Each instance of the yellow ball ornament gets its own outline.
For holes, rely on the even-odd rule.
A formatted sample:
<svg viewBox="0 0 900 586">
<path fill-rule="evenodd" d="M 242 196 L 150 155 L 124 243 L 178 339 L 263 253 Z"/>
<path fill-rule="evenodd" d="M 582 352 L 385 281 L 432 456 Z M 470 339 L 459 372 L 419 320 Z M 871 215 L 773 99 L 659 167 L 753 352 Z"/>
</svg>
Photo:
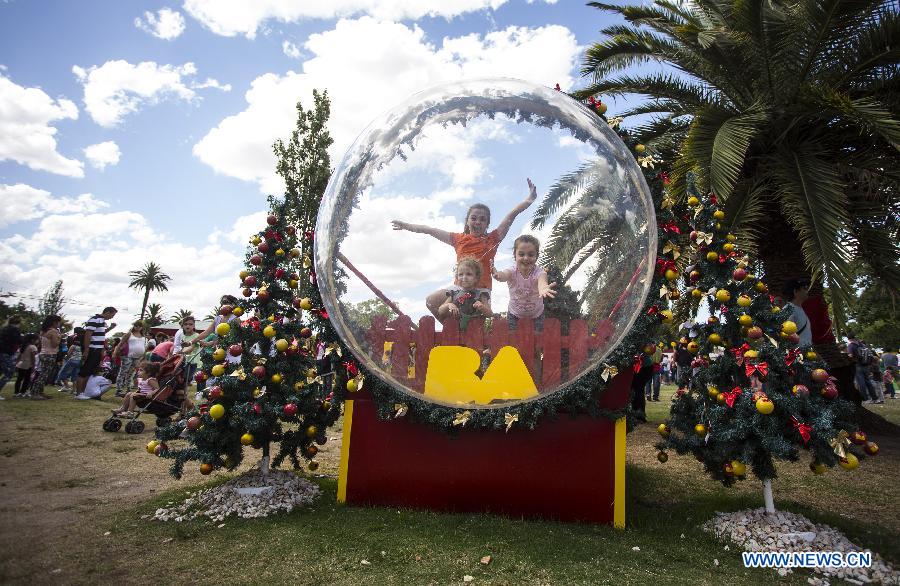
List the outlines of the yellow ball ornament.
<svg viewBox="0 0 900 586">
<path fill-rule="evenodd" d="M 158 440 L 153 440 L 148 443 L 146 447 L 146 451 L 151 454 L 154 454 L 157 447 L 160 443 Z"/>
<path fill-rule="evenodd" d="M 269 325 L 263 329 L 263 335 L 267 338 L 273 338 L 277 333 L 276 329 L 273 326 Z"/>
<path fill-rule="evenodd" d="M 691 291 L 692 298 L 693 297 L 696 299 L 700 299 L 704 296 L 704 292 L 701 290 L 697 288 L 696 288 Z"/>
<path fill-rule="evenodd" d="M 318 432 L 318 430 L 316 426 L 312 425 L 306 429 L 306 433 L 307 437 L 312 438 L 316 436 Z"/>
<path fill-rule="evenodd" d="M 687 201 L 687 205 L 693 207 L 697 206 L 700 202 L 698 198 L 694 196 L 690 196 Z"/>
<path fill-rule="evenodd" d="M 717 387 L 713 386 L 709 386 L 708 389 L 708 394 L 710 398 L 716 398 L 719 394 Z"/>
<path fill-rule="evenodd" d="M 280 383 L 283 379 L 282 375 L 278 373 L 276 373 L 272 375 L 270 379 L 272 383 L 276 384 Z"/>
<path fill-rule="evenodd" d="M 733 472 L 735 476 L 742 477 L 746 475 L 746 465 L 738 460 L 733 460 L 731 463 Z"/>
<path fill-rule="evenodd" d="M 747 314 L 742 314 L 739 318 L 739 324 L 746 327 L 750 326 L 753 324 L 753 320 L 751 316 Z"/>
<path fill-rule="evenodd" d="M 354 392 L 358 390 L 358 385 L 356 380 L 355 379 L 351 379 L 347 381 L 346 386 L 348 392 Z"/>
<path fill-rule="evenodd" d="M 747 295 L 740 295 L 737 300 L 737 304 L 741 307 L 749 307 L 752 303 L 752 299 Z"/>
<path fill-rule="evenodd" d="M 726 235 L 726 238 L 727 242 L 732 243 L 734 243 L 736 240 L 736 236 L 733 234 L 730 233 Z"/>
<path fill-rule="evenodd" d="M 728 302 L 731 298 L 731 293 L 726 289 L 720 289 L 716 291 L 715 296 L 716 300 L 722 303 Z"/>
<path fill-rule="evenodd" d="M 670 281 L 672 281 L 676 280 L 679 276 L 678 270 L 668 269 L 665 272 L 665 278 Z"/>
<path fill-rule="evenodd" d="M 789 320 L 782 323 L 782 332 L 788 336 L 793 334 L 797 332 L 798 328 L 796 323 Z"/>
<path fill-rule="evenodd" d="M 734 244 L 730 243 L 727 243 L 723 245 L 723 251 L 727 253 L 731 253 L 735 248 Z"/>
<path fill-rule="evenodd" d="M 308 310 L 312 309 L 312 303 L 310 299 L 308 298 L 303 298 L 300 302 L 300 308 L 304 310 Z"/>
<path fill-rule="evenodd" d="M 817 475 L 823 475 L 827 471 L 827 467 L 825 464 L 818 462 L 811 462 L 809 466 L 812 472 Z"/>
<path fill-rule="evenodd" d="M 717 252 L 713 251 L 709 251 L 706 255 L 706 259 L 710 262 L 717 262 L 719 257 Z"/>
<path fill-rule="evenodd" d="M 215 361 L 221 361 L 225 359 L 225 352 L 224 348 L 218 348 L 213 352 L 212 356 Z"/>
<path fill-rule="evenodd" d="M 847 453 L 845 458 L 839 460 L 839 465 L 846 470 L 853 470 L 857 468 L 859 464 L 857 457 L 851 453 Z"/>
<path fill-rule="evenodd" d="M 280 257 L 285 255 L 286 254 L 284 250 L 280 248 L 276 250 L 275 254 Z"/>
<path fill-rule="evenodd" d="M 805 359 L 813 361 L 818 359 L 818 356 L 816 352 L 812 351 L 808 351 L 805 355 Z"/>
<path fill-rule="evenodd" d="M 669 427 L 664 423 L 662 423 L 657 427 L 658 432 L 661 436 L 665 438 L 669 437 L 670 433 Z"/>
<path fill-rule="evenodd" d="M 215 331 L 218 336 L 224 337 L 229 333 L 231 328 L 229 324 L 225 322 L 223 322 L 216 327 Z"/>
<path fill-rule="evenodd" d="M 635 147 L 635 151 L 640 154 L 645 152 L 646 150 L 646 146 L 642 144 L 637 144 Z"/>
<path fill-rule="evenodd" d="M 659 312 L 659 313 L 662 318 L 663 323 L 667 324 L 672 323 L 674 318 L 673 314 L 671 310 L 663 310 Z"/>
<path fill-rule="evenodd" d="M 771 414 L 774 410 L 774 403 L 766 397 L 760 397 L 756 402 L 756 408 L 759 413 L 766 415 Z"/>
<path fill-rule="evenodd" d="M 243 434 L 240 439 L 241 444 L 245 446 L 248 446 L 253 444 L 254 440 L 254 437 L 250 432 Z"/>
<path fill-rule="evenodd" d="M 211 369 L 211 373 L 213 377 L 221 377 L 225 372 L 225 366 L 221 364 L 215 364 Z"/>
<path fill-rule="evenodd" d="M 699 344 L 694 341 L 690 341 L 687 346 L 687 350 L 693 354 L 696 354 L 699 350 Z"/>
<path fill-rule="evenodd" d="M 283 338 L 276 341 L 275 344 L 276 349 L 280 352 L 284 352 L 288 349 L 289 345 L 289 343 L 285 338 L 284 340 Z"/>
<path fill-rule="evenodd" d="M 304 382 L 298 381 L 294 384 L 294 391 L 298 391 L 302 390 L 305 386 Z"/>
<path fill-rule="evenodd" d="M 708 336 L 708 340 L 711 344 L 716 345 L 720 345 L 722 341 L 722 340 L 721 336 L 717 333 L 713 333 Z"/>
<path fill-rule="evenodd" d="M 700 423 L 697 423 L 694 428 L 695 434 L 701 437 L 705 436 L 707 432 L 707 428 L 704 424 Z"/>
<path fill-rule="evenodd" d="M 724 211 L 720 210 L 717 210 L 713 213 L 713 217 L 717 220 L 722 220 L 726 217 Z"/>
<path fill-rule="evenodd" d="M 234 307 L 233 312 L 232 310 L 233 315 L 237 316 L 238 317 L 242 315 L 243 315 L 244 311 L 241 307 L 237 306 L 239 307 Z"/>
<path fill-rule="evenodd" d="M 299 284 L 297 280 L 291 279 L 289 282 L 289 288 L 294 289 L 296 289 L 297 288 Z"/>
<path fill-rule="evenodd" d="M 214 404 L 209 410 L 209 414 L 212 419 L 215 420 L 221 419 L 225 414 L 225 409 L 223 405 L 219 404 Z"/>
</svg>

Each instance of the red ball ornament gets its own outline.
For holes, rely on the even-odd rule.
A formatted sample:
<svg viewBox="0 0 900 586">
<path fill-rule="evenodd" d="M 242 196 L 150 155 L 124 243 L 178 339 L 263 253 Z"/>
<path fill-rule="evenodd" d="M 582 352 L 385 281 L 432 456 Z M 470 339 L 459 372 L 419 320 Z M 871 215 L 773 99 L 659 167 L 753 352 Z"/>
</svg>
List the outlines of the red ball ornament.
<svg viewBox="0 0 900 586">
<path fill-rule="evenodd" d="M 878 454 L 879 450 L 878 445 L 874 442 L 866 442 L 866 443 L 863 449 L 869 455 L 874 456 Z"/>
<path fill-rule="evenodd" d="M 787 336 L 787 341 L 792 344 L 796 345 L 800 342 L 800 338 L 799 334 L 795 333 L 794 333 Z"/>
<path fill-rule="evenodd" d="M 793 385 L 792 392 L 795 396 L 801 397 L 805 397 L 809 396 L 809 390 L 806 386 L 801 384 Z"/>
<path fill-rule="evenodd" d="M 256 365 L 252 370 L 252 374 L 259 379 L 263 379 L 266 375 L 266 371 L 265 367 L 261 365 Z"/>
<path fill-rule="evenodd" d="M 689 235 L 691 243 L 692 242 L 696 242 L 697 236 L 698 236 L 698 232 L 696 231 L 691 231 Z"/>
<path fill-rule="evenodd" d="M 222 397 L 223 392 L 220 386 L 214 386 L 208 390 L 208 396 L 210 400 L 215 401 Z"/>
<path fill-rule="evenodd" d="M 292 236 L 296 234 L 296 228 L 293 226 L 287 226 L 285 231 L 288 235 Z"/>
<path fill-rule="evenodd" d="M 822 389 L 820 393 L 823 398 L 830 400 L 837 398 L 839 393 L 836 387 L 829 386 Z"/>
<path fill-rule="evenodd" d="M 233 309 L 234 309 L 232 305 L 227 305 L 227 304 L 220 307 L 219 312 L 222 316 L 226 316 L 230 315 L 233 311 Z"/>
<path fill-rule="evenodd" d="M 267 216 L 267 223 L 270 225 L 274 225 L 276 224 L 278 220 L 277 218 L 278 217 L 273 214 L 271 214 Z"/>
<path fill-rule="evenodd" d="M 282 268 L 277 268 L 279 269 L 276 269 L 274 274 L 275 278 L 280 279 L 282 279 L 285 275 L 286 271 Z"/>
<path fill-rule="evenodd" d="M 292 303 L 293 307 L 297 309 L 301 309 L 302 301 L 302 299 L 298 298 L 295 297 L 292 301 Z"/>
<path fill-rule="evenodd" d="M 270 248 L 268 242 L 264 241 L 257 246 L 257 250 L 261 253 L 264 254 L 268 253 L 268 252 Z"/>
<path fill-rule="evenodd" d="M 283 408 L 283 412 L 286 417 L 292 417 L 296 415 L 298 411 L 297 405 L 293 403 L 287 403 Z"/>
<path fill-rule="evenodd" d="M 242 353 L 242 346 L 239 344 L 234 344 L 229 347 L 228 352 L 231 356 L 236 357 L 241 355 Z"/>
<path fill-rule="evenodd" d="M 762 338 L 764 334 L 763 330 L 757 326 L 753 326 L 748 329 L 747 334 L 747 338 L 754 340 L 757 340 Z"/>
<path fill-rule="evenodd" d="M 257 292 L 257 300 L 262 303 L 267 303 L 270 299 L 271 297 L 268 291 L 264 289 L 261 290 Z"/>
<path fill-rule="evenodd" d="M 744 268 L 739 268 L 733 271 L 733 279 L 736 281 L 742 281 L 746 278 L 748 273 Z"/>
<path fill-rule="evenodd" d="M 162 443 L 158 444 L 155 449 L 154 451 L 155 455 L 160 456 L 168 451 L 168 447 L 166 443 L 162 442 Z"/>
<path fill-rule="evenodd" d="M 310 338 L 312 335 L 312 331 L 309 327 L 305 327 L 301 329 L 300 333 L 301 337 L 306 338 Z"/>
<path fill-rule="evenodd" d="M 263 410 L 262 405 L 258 403 L 257 403 L 253 405 L 253 411 L 257 414 L 261 414 Z"/>
<path fill-rule="evenodd" d="M 867 443 L 867 437 L 866 433 L 860 430 L 856 430 L 850 435 L 850 439 L 854 444 L 859 445 L 863 445 Z"/>
<path fill-rule="evenodd" d="M 195 381 L 199 383 L 200 382 L 202 382 L 207 379 L 207 374 L 203 371 L 201 370 L 196 373 L 194 377 Z"/>
<path fill-rule="evenodd" d="M 187 429 L 193 431 L 199 428 L 202 422 L 201 418 L 197 416 L 193 416 L 188 419 L 186 425 Z"/>
<path fill-rule="evenodd" d="M 829 376 L 828 372 L 825 370 L 820 368 L 812 371 L 811 376 L 812 380 L 818 383 L 823 384 L 828 380 Z"/>
<path fill-rule="evenodd" d="M 263 259 L 260 255 L 254 254 L 249 259 L 251 263 L 252 264 L 257 266 L 261 264 Z"/>
</svg>

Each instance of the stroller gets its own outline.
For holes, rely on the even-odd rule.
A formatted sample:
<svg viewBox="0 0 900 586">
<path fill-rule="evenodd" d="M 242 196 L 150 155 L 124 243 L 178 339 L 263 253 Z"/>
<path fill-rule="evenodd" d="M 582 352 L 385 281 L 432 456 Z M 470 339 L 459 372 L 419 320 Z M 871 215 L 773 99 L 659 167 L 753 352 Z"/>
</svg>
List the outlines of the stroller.
<svg viewBox="0 0 900 586">
<path fill-rule="evenodd" d="M 150 396 L 135 398 L 137 410 L 130 414 L 122 415 L 112 415 L 102 424 L 102 430 L 110 432 L 117 432 L 122 426 L 122 421 L 126 420 L 124 427 L 126 433 L 133 434 L 141 434 L 145 428 L 145 423 L 138 418 L 145 413 L 149 413 L 156 416 L 156 426 L 161 427 L 167 425 L 171 422 L 171 416 L 180 411 L 185 400 L 186 376 L 186 367 L 183 356 L 179 354 L 171 356 L 160 364 L 160 370 L 157 378 L 160 384 L 159 389 Z"/>
</svg>

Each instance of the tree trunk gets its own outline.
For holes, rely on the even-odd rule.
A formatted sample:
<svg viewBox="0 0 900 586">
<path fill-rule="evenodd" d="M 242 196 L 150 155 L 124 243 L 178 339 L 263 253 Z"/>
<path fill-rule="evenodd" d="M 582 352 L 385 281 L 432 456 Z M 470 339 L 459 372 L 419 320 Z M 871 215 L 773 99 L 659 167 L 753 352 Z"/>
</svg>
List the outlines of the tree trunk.
<svg viewBox="0 0 900 586">
<path fill-rule="evenodd" d="M 143 321 L 145 313 L 149 298 L 150 288 L 146 287 L 141 311 L 139 321 Z"/>
</svg>

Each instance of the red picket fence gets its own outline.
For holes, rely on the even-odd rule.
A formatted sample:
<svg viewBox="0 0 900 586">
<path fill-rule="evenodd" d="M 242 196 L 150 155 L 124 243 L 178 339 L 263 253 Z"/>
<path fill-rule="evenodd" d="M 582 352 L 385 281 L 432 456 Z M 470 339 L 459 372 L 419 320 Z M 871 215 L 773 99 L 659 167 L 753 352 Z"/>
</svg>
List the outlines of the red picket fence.
<svg viewBox="0 0 900 586">
<path fill-rule="evenodd" d="M 447 320 L 441 331 L 435 331 L 435 319 L 431 316 L 421 317 L 416 329 L 408 318 L 402 317 L 389 322 L 385 316 L 375 316 L 367 335 L 374 361 L 383 363 L 385 343 L 391 342 L 392 346 L 386 366 L 393 377 L 404 382 L 409 388 L 422 392 L 431 349 L 437 346 L 465 346 L 494 357 L 503 346 L 513 346 L 518 350 L 539 390 L 554 388 L 578 374 L 588 358 L 600 348 L 605 347 L 613 333 L 613 327 L 610 321 L 600 322 L 591 333 L 585 320 L 573 320 L 568 323 L 568 335 L 562 335 L 560 320 L 546 318 L 542 332 L 535 331 L 531 319 L 520 319 L 516 330 L 510 331 L 506 318 L 494 318 L 489 328 L 485 328 L 483 320 L 471 320 L 464 332 L 459 330 L 458 320 Z M 410 377 L 410 366 L 414 367 L 414 377 Z"/>
</svg>

